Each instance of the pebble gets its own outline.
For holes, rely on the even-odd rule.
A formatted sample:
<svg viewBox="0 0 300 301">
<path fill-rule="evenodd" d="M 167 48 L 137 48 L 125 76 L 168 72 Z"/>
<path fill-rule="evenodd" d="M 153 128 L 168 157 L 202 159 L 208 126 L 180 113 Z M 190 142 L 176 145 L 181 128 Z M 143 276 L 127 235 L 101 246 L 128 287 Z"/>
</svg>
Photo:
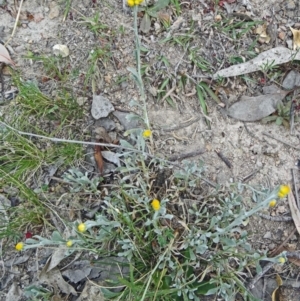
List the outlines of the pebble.
<svg viewBox="0 0 300 301">
<path fill-rule="evenodd" d="M 288 1 L 286 4 L 286 8 L 289 10 L 294 10 L 296 7 L 296 5 L 294 1 L 292 0 Z"/>
<path fill-rule="evenodd" d="M 287 75 L 283 81 L 282 85 L 284 89 L 289 90 L 293 89 L 296 86 L 300 86 L 300 73 L 297 72 L 293 70 L 291 70 Z"/>
</svg>

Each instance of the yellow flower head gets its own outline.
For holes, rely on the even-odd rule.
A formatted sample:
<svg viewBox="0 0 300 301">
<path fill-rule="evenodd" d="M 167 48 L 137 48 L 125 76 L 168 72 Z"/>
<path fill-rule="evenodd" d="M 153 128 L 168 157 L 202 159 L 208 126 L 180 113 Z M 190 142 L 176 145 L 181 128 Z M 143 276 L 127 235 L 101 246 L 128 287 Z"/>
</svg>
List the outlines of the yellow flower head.
<svg viewBox="0 0 300 301">
<path fill-rule="evenodd" d="M 273 208 L 273 206 L 274 208 L 277 202 L 275 199 L 271 200 L 269 203 L 269 207 Z"/>
<path fill-rule="evenodd" d="M 160 209 L 161 205 L 160 206 L 160 201 L 156 199 L 153 199 L 151 203 L 151 205 L 154 211 L 158 211 Z"/>
<path fill-rule="evenodd" d="M 86 231 L 86 225 L 84 223 L 80 223 L 77 228 L 79 232 L 81 232 L 82 233 Z"/>
<path fill-rule="evenodd" d="M 66 243 L 67 247 L 71 247 L 73 245 L 73 241 L 72 240 L 68 240 Z"/>
<path fill-rule="evenodd" d="M 131 7 L 133 7 L 135 5 L 135 1 L 133 0 L 127 0 L 127 5 Z"/>
<path fill-rule="evenodd" d="M 18 251 L 22 251 L 24 247 L 24 243 L 22 242 L 20 242 L 16 244 L 15 249 Z"/>
<path fill-rule="evenodd" d="M 286 259 L 283 257 L 279 257 L 278 260 L 278 262 L 282 264 L 286 262 Z"/>
<path fill-rule="evenodd" d="M 287 185 L 281 185 L 279 189 L 278 196 L 280 198 L 284 198 L 290 191 L 290 187 Z"/>
<path fill-rule="evenodd" d="M 149 129 L 143 131 L 143 136 L 144 138 L 148 138 L 152 135 L 152 131 Z"/>
</svg>

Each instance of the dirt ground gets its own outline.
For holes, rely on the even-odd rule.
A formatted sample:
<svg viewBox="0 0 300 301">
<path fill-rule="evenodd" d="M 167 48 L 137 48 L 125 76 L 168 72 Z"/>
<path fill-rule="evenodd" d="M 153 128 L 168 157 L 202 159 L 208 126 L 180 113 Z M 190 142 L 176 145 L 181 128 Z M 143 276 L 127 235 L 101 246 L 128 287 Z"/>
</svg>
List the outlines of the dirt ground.
<svg viewBox="0 0 300 301">
<path fill-rule="evenodd" d="M 174 88 L 173 107 L 166 102 L 157 102 L 154 90 L 158 88 L 166 75 L 171 73 L 174 83 L 179 72 L 186 73 L 196 81 L 202 77 L 209 79 L 209 72 L 202 73 L 186 59 L 184 49 L 179 45 L 159 42 L 169 35 L 158 21 L 153 21 L 150 32 L 141 35 L 141 45 L 149 50 L 142 55 L 142 61 L 146 66 L 146 82 L 148 111 L 153 130 L 156 152 L 168 156 L 204 149 L 204 153 L 192 160 L 203 160 L 206 170 L 205 175 L 211 181 L 225 186 L 238 181 L 257 187 L 270 188 L 283 183 L 293 183 L 291 169 L 295 170 L 297 185 L 300 177 L 297 165 L 300 146 L 299 124 L 295 124 L 294 133 L 290 134 L 289 129 L 274 123 L 249 122 L 245 123 L 228 117 L 212 99 L 207 100 L 211 129 L 207 124 L 199 105 L 195 89 L 192 83 L 188 83 L 184 92 Z M 66 59 L 70 70 L 75 70 L 80 74 L 64 84 L 78 98 L 82 97 L 87 101 L 82 105 L 86 116 L 78 122 L 78 126 L 91 130 L 98 125 L 90 115 L 92 88 L 84 84 L 81 76 L 87 72 L 87 64 L 91 51 L 97 47 L 108 46 L 113 55 L 113 62 L 103 60 L 98 64 L 99 74 L 96 83 L 96 91 L 109 99 L 116 108 L 130 111 L 129 102 L 139 98 L 133 81 L 129 80 L 127 67 L 134 66 L 134 45 L 132 28 L 133 20 L 130 10 L 124 6 L 121 0 L 108 1 L 90 0 L 74 0 L 66 20 L 63 22 L 64 6 L 55 1 L 26 0 L 22 6 L 20 20 L 15 33 L 8 44 L 12 57 L 24 80 L 36 82 L 44 94 L 56 96 L 57 84 L 55 79 L 44 80 L 46 75 L 42 62 L 26 58 L 29 54 L 53 56 L 53 45 L 62 44 L 69 48 L 70 54 Z M 216 30 L 213 25 L 218 14 L 224 19 L 230 10 L 234 13 L 246 13 L 255 20 L 264 20 L 270 23 L 275 12 L 276 38 L 272 44 L 257 44 L 258 51 L 281 45 L 287 47 L 288 41 L 292 39 L 289 27 L 300 21 L 300 10 L 298 1 L 252 0 L 230 1 L 224 6 L 218 6 L 218 11 L 212 9 L 212 1 L 193 0 L 182 2 L 181 26 L 170 34 L 187 33 L 191 18 L 196 24 L 189 47 L 193 47 L 209 62 L 211 74 L 229 65 L 228 59 L 229 55 L 243 56 L 243 52 L 253 41 L 253 35 L 248 35 L 236 42 Z M 282 243 L 294 229 L 293 222 L 276 222 L 256 216 L 251 218 L 248 226 L 253 247 L 263 250 L 272 250 Z M 259 81 L 263 74 L 255 74 L 249 82 L 230 77 L 218 90 L 220 99 L 226 103 L 232 103 L 242 95 L 259 95 L 263 87 Z M 17 11 L 12 0 L 2 1 L 0 3 L 0 39 L 4 42 L 8 40 L 15 24 Z M 91 24 L 85 18 L 92 18 L 98 11 L 100 22 L 108 26 L 100 37 L 90 30 Z M 272 274 L 257 290 L 264 290 L 264 301 L 272 300 L 270 295 L 276 285 Z M 14 285 L 18 291 L 30 280 L 25 277 L 26 271 L 16 268 L 15 272 L 23 274 L 21 288 L 11 279 L 1 290 L 6 291 Z M 281 201 L 270 215 L 289 215 L 290 211 L 287 201 Z M 291 283 L 300 276 L 297 266 L 289 266 L 287 273 Z M 287 241 L 291 250 L 299 250 L 298 234 L 296 233 Z M 126 129 L 126 124 L 112 117 L 120 131 Z M 231 163 L 229 168 L 216 152 L 220 152 Z M 170 64 L 167 69 L 158 58 L 165 57 Z M 18 300 L 13 297 L 9 299 L 4 293 L 0 300 Z M 285 39 L 277 38 L 280 32 L 284 33 Z M 172 23 L 176 22 L 176 16 L 172 15 Z M 126 79 L 120 83 L 117 81 L 122 78 Z M 271 212 L 263 212 L 269 216 Z"/>
</svg>

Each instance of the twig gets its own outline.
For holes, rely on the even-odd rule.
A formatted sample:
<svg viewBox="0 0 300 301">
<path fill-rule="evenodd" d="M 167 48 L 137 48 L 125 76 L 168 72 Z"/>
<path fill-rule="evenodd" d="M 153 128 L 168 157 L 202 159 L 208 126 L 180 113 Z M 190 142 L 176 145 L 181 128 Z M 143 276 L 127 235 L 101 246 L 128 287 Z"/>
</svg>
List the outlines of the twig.
<svg viewBox="0 0 300 301">
<path fill-rule="evenodd" d="M 0 79 L 1 89 L 1 93 L 3 100 L 4 103 L 5 101 L 5 96 L 4 91 L 5 87 L 4 86 L 3 71 L 4 67 L 4 63 L 1 63 L 0 66 Z M 1 104 L 3 102 L 1 101 L 0 101 Z"/>
<path fill-rule="evenodd" d="M 23 2 L 23 0 L 21 0 L 19 7 L 18 12 L 14 26 L 13 30 L 11 35 L 7 41 L 4 45 L 5 46 L 7 46 L 10 40 L 11 40 L 15 33 L 19 20 L 21 9 Z"/>
<path fill-rule="evenodd" d="M 271 268 L 272 268 L 275 263 L 274 262 L 270 262 L 265 266 L 263 267 L 262 271 L 257 274 L 251 281 L 248 285 L 247 287 L 250 289 L 253 289 L 257 281 L 264 276 L 265 273 Z"/>
<path fill-rule="evenodd" d="M 168 161 L 175 161 L 184 159 L 189 157 L 193 157 L 204 153 L 206 151 L 202 149 L 199 150 L 187 153 L 185 153 L 177 155 L 170 156 L 168 159 L 170 160 Z"/>
<path fill-rule="evenodd" d="M 163 131 L 168 132 L 169 132 L 182 129 L 183 128 L 191 125 L 196 122 L 198 122 L 201 118 L 202 117 L 198 117 L 196 118 L 191 120 L 185 123 L 183 123 L 177 126 L 169 128 L 160 127 Z"/>
<path fill-rule="evenodd" d="M 222 153 L 215 150 L 215 151 L 221 160 L 226 164 L 228 168 L 231 168 L 232 166 L 230 162 Z"/>
<path fill-rule="evenodd" d="M 183 167 L 171 161 L 161 158 L 158 157 L 145 152 L 132 148 L 125 147 L 113 144 L 106 143 L 90 142 L 81 141 L 75 140 L 69 140 L 57 138 L 53 138 L 41 135 L 34 134 L 21 131 L 17 130 L 12 127 L 1 121 L 0 120 L 0 124 L 1 124 L 20 135 L 30 136 L 49 140 L 55 142 L 60 142 L 77 144 L 88 145 L 96 145 L 109 147 L 123 149 L 131 151 L 138 153 L 140 153 L 151 158 L 156 159 L 161 161 L 172 165 L 181 169 L 183 169 Z M 201 177 L 202 180 L 216 189 L 217 185 L 209 180 L 204 178 L 205 177 Z M 198 175 L 194 173 L 193 173 L 193 175 Z"/>
<path fill-rule="evenodd" d="M 276 138 L 269 134 L 265 132 L 261 133 L 266 136 L 282 143 L 297 150 L 300 150 L 300 148 L 293 145 L 289 143 L 285 142 L 280 139 Z"/>
<path fill-rule="evenodd" d="M 248 180 L 260 170 L 261 169 L 257 169 L 255 170 L 243 178 L 242 179 L 241 181 L 244 182 Z"/>
<path fill-rule="evenodd" d="M 289 257 L 293 258 L 300 259 L 300 252 L 299 251 L 297 252 L 286 252 L 286 257 L 288 257 L 289 259 Z"/>
<path fill-rule="evenodd" d="M 300 205 L 299 200 L 298 191 L 295 179 L 296 179 L 295 174 L 295 173 L 294 169 L 291 169 L 293 181 L 295 193 L 296 199 L 296 201 L 298 209 L 300 209 Z"/>
<path fill-rule="evenodd" d="M 278 222 L 285 222 L 294 220 L 291 218 L 293 217 L 285 216 L 271 216 L 260 213 L 257 213 L 257 215 L 265 219 Z"/>
</svg>

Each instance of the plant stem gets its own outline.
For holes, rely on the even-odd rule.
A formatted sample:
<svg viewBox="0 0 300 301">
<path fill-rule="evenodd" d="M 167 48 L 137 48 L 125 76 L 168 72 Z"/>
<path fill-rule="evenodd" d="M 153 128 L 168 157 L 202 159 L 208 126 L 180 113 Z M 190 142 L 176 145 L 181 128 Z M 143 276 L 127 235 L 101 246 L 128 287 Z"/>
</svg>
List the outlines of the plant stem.
<svg viewBox="0 0 300 301">
<path fill-rule="evenodd" d="M 137 15 L 138 9 L 138 5 L 134 5 L 134 31 L 135 35 L 136 51 L 136 57 L 138 78 L 141 97 L 143 103 L 144 119 L 147 129 L 150 129 L 150 124 L 147 111 L 146 104 L 146 97 L 145 90 L 142 78 L 141 71 L 140 49 L 140 41 L 138 33 Z"/>
</svg>

